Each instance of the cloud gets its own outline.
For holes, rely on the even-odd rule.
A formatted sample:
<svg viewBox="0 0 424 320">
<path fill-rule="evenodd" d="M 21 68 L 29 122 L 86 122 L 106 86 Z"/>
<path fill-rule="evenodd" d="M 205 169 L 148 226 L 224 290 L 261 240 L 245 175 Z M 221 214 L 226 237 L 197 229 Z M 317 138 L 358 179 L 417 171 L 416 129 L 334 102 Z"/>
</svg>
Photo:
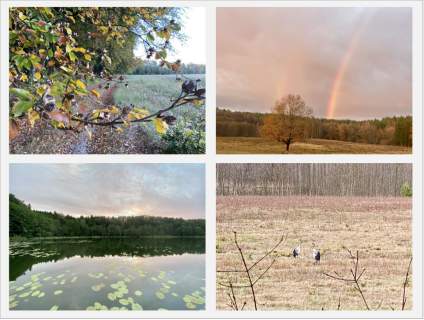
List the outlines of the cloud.
<svg viewBox="0 0 424 320">
<path fill-rule="evenodd" d="M 356 33 L 360 30 L 356 47 L 354 48 L 340 87 L 335 116 L 339 118 L 370 118 L 406 114 L 411 114 L 412 70 L 412 17 L 410 8 L 217 8 L 217 107 L 249 111 L 268 112 L 279 97 L 291 93 L 300 94 L 313 109 L 315 116 L 324 117 L 335 77 Z"/>
<path fill-rule="evenodd" d="M 205 198 L 204 181 L 205 177 L 203 165 L 197 164 L 11 164 L 10 169 L 10 192 L 26 202 L 31 203 L 32 207 L 40 210 L 55 211 L 76 216 L 85 215 L 124 216 L 131 215 L 145 215 L 190 218 L 204 217 Z"/>
</svg>

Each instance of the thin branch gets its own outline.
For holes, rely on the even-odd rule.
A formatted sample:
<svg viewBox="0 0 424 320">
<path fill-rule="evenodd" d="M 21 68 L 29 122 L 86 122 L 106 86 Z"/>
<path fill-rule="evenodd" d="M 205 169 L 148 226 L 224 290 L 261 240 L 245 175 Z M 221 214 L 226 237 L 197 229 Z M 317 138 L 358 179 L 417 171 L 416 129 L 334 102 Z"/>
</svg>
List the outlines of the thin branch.
<svg viewBox="0 0 424 320">
<path fill-rule="evenodd" d="M 407 299 L 406 292 L 406 287 L 408 283 L 409 275 L 412 262 L 412 257 L 411 257 L 405 277 L 405 279 L 403 285 L 403 293 L 402 302 L 402 306 L 401 310 L 404 310 L 405 308 L 406 303 Z"/>
<path fill-rule="evenodd" d="M 254 289 L 254 287 L 249 270 L 246 263 L 242 250 L 237 241 L 237 234 L 238 233 L 234 232 L 234 240 L 238 250 L 241 256 L 242 261 L 247 275 L 251 290 L 253 300 L 254 304 L 255 310 L 257 310 L 257 304 L 256 297 Z"/>
<path fill-rule="evenodd" d="M 340 276 L 337 272 L 334 271 L 334 272 L 336 276 L 333 275 L 328 273 L 323 273 L 324 275 L 328 277 L 336 280 L 354 284 L 354 289 L 358 291 L 361 296 L 362 299 L 367 310 L 371 310 L 370 309 L 363 292 L 360 285 L 359 281 L 366 269 L 364 268 L 358 276 L 359 258 L 359 251 L 356 252 L 356 257 L 354 257 L 355 261 L 354 262 L 354 267 L 350 269 L 350 274 L 351 272 L 352 277 L 351 279 Z M 349 253 L 352 257 L 351 251 L 346 248 Z"/>
<path fill-rule="evenodd" d="M 285 239 L 285 237 L 283 234 L 282 236 L 276 245 L 271 249 L 262 257 L 258 260 L 251 266 L 249 267 L 249 271 L 253 268 L 259 263 L 273 252 Z"/>
</svg>

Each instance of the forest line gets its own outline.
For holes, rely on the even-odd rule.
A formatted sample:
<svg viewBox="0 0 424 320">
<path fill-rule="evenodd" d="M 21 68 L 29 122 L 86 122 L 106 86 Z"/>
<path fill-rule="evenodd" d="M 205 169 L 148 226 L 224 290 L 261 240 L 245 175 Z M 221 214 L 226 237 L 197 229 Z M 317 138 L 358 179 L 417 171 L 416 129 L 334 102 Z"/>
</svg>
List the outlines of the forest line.
<svg viewBox="0 0 424 320">
<path fill-rule="evenodd" d="M 295 164 L 217 164 L 217 183 L 216 191 L 218 196 L 237 195 L 254 195 L 291 196 L 295 195 L 308 196 L 362 196 L 375 197 L 382 196 L 386 197 L 393 196 L 412 196 L 412 166 L 408 164 L 385 164 L 351 163 L 341 164 L 323 163 L 315 164 L 311 163 Z"/>
<path fill-rule="evenodd" d="M 9 194 L 9 237 L 19 236 L 28 238 L 43 237 L 133 237 L 153 236 L 204 237 L 205 233 L 205 219 L 188 219 L 146 216 L 104 217 L 106 216 L 85 216 L 75 217 L 54 212 L 48 212 L 33 210 L 30 205 L 18 199 L 13 194 Z"/>
<path fill-rule="evenodd" d="M 301 122 L 302 135 L 304 139 L 325 139 L 361 143 L 403 146 L 412 146 L 412 116 L 395 116 L 380 119 L 366 120 L 340 120 L 309 117 L 303 118 Z M 217 108 L 217 115 L 216 134 L 220 137 L 261 137 L 260 130 L 268 113 L 248 112 L 234 111 Z"/>
</svg>

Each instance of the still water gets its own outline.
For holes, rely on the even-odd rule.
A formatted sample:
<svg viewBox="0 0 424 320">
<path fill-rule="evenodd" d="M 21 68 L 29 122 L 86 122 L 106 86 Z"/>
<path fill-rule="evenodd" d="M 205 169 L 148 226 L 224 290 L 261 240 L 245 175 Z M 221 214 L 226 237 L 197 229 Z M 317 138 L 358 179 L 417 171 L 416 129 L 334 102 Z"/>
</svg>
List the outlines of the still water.
<svg viewBox="0 0 424 320">
<path fill-rule="evenodd" d="M 20 242 L 12 241 L 10 245 L 9 308 L 15 310 L 191 310 L 205 310 L 205 243 L 203 238 L 165 238 L 115 239 L 78 239 L 31 241 Z"/>
</svg>

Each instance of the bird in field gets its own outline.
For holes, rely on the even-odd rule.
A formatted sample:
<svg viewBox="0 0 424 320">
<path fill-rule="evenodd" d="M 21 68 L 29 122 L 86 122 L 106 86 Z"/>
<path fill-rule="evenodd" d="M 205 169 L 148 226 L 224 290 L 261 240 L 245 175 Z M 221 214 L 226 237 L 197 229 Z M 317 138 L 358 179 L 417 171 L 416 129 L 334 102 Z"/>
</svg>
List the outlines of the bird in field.
<svg viewBox="0 0 424 320">
<path fill-rule="evenodd" d="M 300 256 L 301 250 L 301 243 L 299 243 L 299 245 L 293 249 L 293 257 L 295 258 L 299 256 Z"/>
<path fill-rule="evenodd" d="M 312 255 L 314 260 L 315 260 L 315 263 L 320 263 L 321 253 L 320 255 L 320 250 L 318 249 L 313 249 Z"/>
</svg>

